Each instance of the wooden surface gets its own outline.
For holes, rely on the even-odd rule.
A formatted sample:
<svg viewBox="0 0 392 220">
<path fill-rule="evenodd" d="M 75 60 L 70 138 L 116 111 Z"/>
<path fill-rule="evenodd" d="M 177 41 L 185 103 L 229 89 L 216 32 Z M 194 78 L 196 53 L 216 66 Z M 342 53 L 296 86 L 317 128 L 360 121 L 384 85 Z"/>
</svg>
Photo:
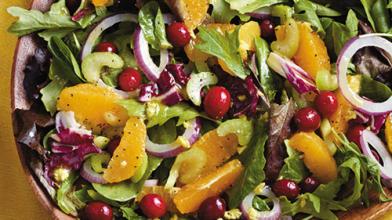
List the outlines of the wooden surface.
<svg viewBox="0 0 392 220">
<path fill-rule="evenodd" d="M 0 220 L 17 219 L 22 219 L 41 220 L 50 219 L 50 216 L 57 215 L 61 215 L 57 209 L 53 209 L 49 214 L 43 207 L 47 209 L 51 209 L 51 203 L 45 199 L 41 201 L 43 206 L 40 206 L 36 196 L 43 197 L 42 191 L 36 189 L 36 194 L 32 193 L 32 187 L 28 185 L 29 181 L 35 189 L 37 186 L 31 177 L 27 178 L 20 164 L 17 153 L 11 129 L 10 87 L 11 75 L 12 57 L 16 42 L 16 38 L 5 32 L 5 30 L 9 25 L 12 20 L 5 12 L 6 8 L 12 5 L 18 5 L 26 7 L 31 2 L 24 0 L 0 0 L 0 27 L 1 32 L 0 39 L 0 54 L 1 60 L 0 73 L 0 81 L 3 82 L 0 88 L 0 145 L 1 149 L 0 158 L 0 206 L 2 209 L 0 216 Z M 370 219 L 371 215 L 370 213 L 384 215 L 386 208 L 391 208 L 392 203 L 375 206 L 370 210 L 353 210 L 348 217 L 346 214 L 346 219 Z M 392 219 L 392 213 L 389 213 L 381 220 Z M 26 107 L 26 102 L 14 103 L 20 107 Z M 21 43 L 28 48 L 28 40 Z M 48 0 L 40 0 L 44 2 Z M 18 62 L 23 62 L 23 59 Z"/>
</svg>

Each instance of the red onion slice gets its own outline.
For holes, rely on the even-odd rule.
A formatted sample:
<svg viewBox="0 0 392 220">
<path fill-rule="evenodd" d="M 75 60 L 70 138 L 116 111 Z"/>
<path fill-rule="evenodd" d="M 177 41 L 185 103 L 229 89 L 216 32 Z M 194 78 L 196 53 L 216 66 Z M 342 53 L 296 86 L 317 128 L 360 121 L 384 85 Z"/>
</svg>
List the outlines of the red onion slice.
<svg viewBox="0 0 392 220">
<path fill-rule="evenodd" d="M 160 54 L 160 63 L 159 67 L 154 63 L 150 55 L 148 43 L 144 36 L 144 35 L 140 27 L 137 27 L 134 34 L 134 53 L 136 61 L 141 70 L 142 70 L 148 79 L 155 82 L 159 79 L 160 75 L 165 68 L 166 66 L 169 62 L 169 55 L 168 50 L 164 49 L 161 49 Z"/>
<path fill-rule="evenodd" d="M 381 140 L 376 134 L 368 130 L 364 130 L 362 133 L 360 140 L 361 147 L 362 151 L 366 156 L 370 158 L 380 167 L 381 175 L 384 179 L 388 180 L 392 179 L 392 158 L 383 142 Z M 374 155 L 371 148 L 370 149 L 370 145 L 371 145 L 381 158 L 383 164 L 380 163 Z"/>
<path fill-rule="evenodd" d="M 280 205 L 279 200 L 274 194 L 268 186 L 264 186 L 261 192 L 252 192 L 245 197 L 241 204 L 241 210 L 244 215 L 246 219 L 250 219 L 255 220 L 253 219 L 262 220 L 279 220 L 281 216 L 281 209 Z M 268 211 L 259 211 L 254 208 L 253 207 L 253 200 L 256 195 L 266 196 L 267 197 L 271 199 L 273 203 L 273 207 L 272 210 Z"/>
<path fill-rule="evenodd" d="M 169 144 L 161 144 L 153 143 L 147 136 L 146 146 L 146 150 L 150 155 L 162 158 L 167 158 L 174 157 L 183 152 L 187 148 L 189 148 L 192 144 L 196 142 L 200 136 L 201 124 L 200 119 L 196 118 L 190 122 L 185 131 L 182 135 L 177 138 L 177 140 Z"/>
<path fill-rule="evenodd" d="M 80 175 L 86 180 L 92 183 L 106 184 L 107 182 L 103 177 L 103 175 L 96 172 L 92 169 L 91 164 L 91 160 L 89 159 L 87 159 L 84 163 L 81 170 L 80 171 Z"/>
<path fill-rule="evenodd" d="M 362 36 L 355 37 L 349 40 L 345 45 L 339 55 L 337 62 L 337 71 L 339 88 L 341 89 L 342 93 L 346 99 L 348 101 L 354 106 L 362 111 L 372 115 L 378 115 L 387 113 L 392 111 L 392 97 L 385 101 L 381 103 L 376 103 L 361 97 L 350 89 L 347 78 L 347 70 L 350 63 L 351 59 L 358 50 L 365 47 L 377 47 L 385 50 L 388 54 L 392 55 L 392 43 L 389 41 L 381 37 L 373 35 L 360 35 Z"/>
<path fill-rule="evenodd" d="M 158 185 L 158 179 L 149 179 L 144 182 L 144 187 L 153 187 Z"/>
<path fill-rule="evenodd" d="M 121 14 L 115 14 L 111 16 L 109 16 L 105 18 L 96 25 L 94 29 L 90 32 L 84 45 L 81 52 L 81 60 L 83 60 L 86 56 L 92 52 L 94 47 L 97 42 L 97 40 L 101 35 L 104 31 L 116 24 L 122 22 L 132 22 L 136 23 L 138 22 L 137 17 L 138 16 L 130 13 L 123 13 Z"/>
<path fill-rule="evenodd" d="M 272 52 L 269 56 L 267 62 L 270 68 L 280 75 L 288 80 L 297 91 L 301 94 L 314 91 L 318 91 L 316 85 L 316 84 L 312 78 L 307 72 L 297 65 L 292 61 L 276 53 Z"/>
</svg>

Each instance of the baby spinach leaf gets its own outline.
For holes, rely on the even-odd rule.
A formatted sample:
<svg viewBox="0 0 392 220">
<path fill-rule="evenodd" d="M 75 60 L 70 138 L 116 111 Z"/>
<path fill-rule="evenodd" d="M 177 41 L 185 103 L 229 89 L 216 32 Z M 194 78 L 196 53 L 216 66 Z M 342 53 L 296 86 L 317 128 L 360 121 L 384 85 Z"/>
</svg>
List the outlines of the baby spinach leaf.
<svg viewBox="0 0 392 220">
<path fill-rule="evenodd" d="M 238 28 L 234 32 L 222 34 L 214 29 L 208 29 L 204 27 L 199 27 L 199 32 L 198 36 L 204 41 L 196 45 L 196 48 L 206 53 L 210 54 L 219 58 L 223 60 L 230 70 L 234 72 L 238 78 L 244 79 L 250 74 L 248 70 L 244 68 L 242 60 L 238 52 L 239 43 L 238 36 Z"/>
<path fill-rule="evenodd" d="M 74 29 L 79 28 L 78 23 L 72 21 L 70 16 L 68 10 L 65 5 L 65 0 L 60 0 L 52 5 L 49 11 L 45 13 L 37 10 L 27 10 L 22 8 L 16 7 L 11 7 L 7 9 L 8 13 L 13 16 L 18 17 L 18 20 L 11 25 L 8 30 L 10 32 L 16 34 L 20 36 L 26 35 L 37 31 L 55 29 L 60 29 L 65 28 L 70 29 L 70 28 Z"/>
<path fill-rule="evenodd" d="M 382 102 L 385 101 L 392 96 L 392 91 L 389 87 L 382 83 L 372 79 L 371 77 L 366 75 L 362 75 L 361 78 L 360 90 L 359 94 L 366 97 L 378 102 Z"/>
<path fill-rule="evenodd" d="M 232 188 L 228 192 L 229 197 L 228 204 L 230 208 L 234 208 L 238 206 L 245 197 L 257 186 L 264 181 L 265 177 L 264 168 L 265 165 L 264 150 L 265 145 L 268 138 L 267 131 L 267 124 L 265 119 L 261 118 L 255 122 L 253 135 L 247 147 L 244 152 L 240 155 L 240 159 L 243 164 L 245 168 L 244 172 Z"/>
<path fill-rule="evenodd" d="M 137 185 L 128 180 L 119 183 L 109 184 L 102 184 L 92 183 L 93 188 L 100 194 L 106 198 L 112 200 L 120 202 L 123 202 L 131 200 L 133 198 L 135 198 L 138 192 Z"/>
</svg>

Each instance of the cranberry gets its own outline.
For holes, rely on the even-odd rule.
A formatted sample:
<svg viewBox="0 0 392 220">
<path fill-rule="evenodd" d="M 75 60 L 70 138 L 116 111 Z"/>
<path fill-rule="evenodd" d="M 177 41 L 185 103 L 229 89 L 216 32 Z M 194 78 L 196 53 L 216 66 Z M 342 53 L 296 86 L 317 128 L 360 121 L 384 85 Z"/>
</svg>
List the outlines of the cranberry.
<svg viewBox="0 0 392 220">
<path fill-rule="evenodd" d="M 66 0 L 66 6 L 68 9 L 71 15 L 73 15 L 79 7 L 81 3 L 81 0 Z"/>
<path fill-rule="evenodd" d="M 161 196 L 157 194 L 146 194 L 142 199 L 140 203 L 140 207 L 144 215 L 148 217 L 149 218 L 159 218 L 166 214 L 167 209 L 166 206 L 165 202 Z"/>
<path fill-rule="evenodd" d="M 230 107 L 231 102 L 231 98 L 230 94 L 226 88 L 218 86 L 215 86 L 210 89 L 207 94 L 204 100 L 204 109 L 209 117 L 216 119 L 220 119 L 223 118 L 228 111 Z"/>
<path fill-rule="evenodd" d="M 262 21 L 260 25 L 261 32 L 261 36 L 266 39 L 271 40 L 274 38 L 275 34 L 274 30 L 275 26 L 270 19 L 266 19 Z"/>
<path fill-rule="evenodd" d="M 111 140 L 110 141 L 107 145 L 106 150 L 107 148 L 107 151 L 113 155 L 114 153 L 114 152 L 119 145 L 120 143 L 121 138 L 120 137 L 116 137 Z"/>
<path fill-rule="evenodd" d="M 295 116 L 294 117 L 295 122 L 299 129 L 299 130 L 307 132 L 309 131 L 313 131 L 319 128 L 321 119 L 320 116 L 316 110 L 310 107 L 305 107 L 296 112 Z"/>
<path fill-rule="evenodd" d="M 136 70 L 132 68 L 127 68 L 123 70 L 123 71 L 118 77 L 118 84 L 121 90 L 128 91 L 133 91 L 139 88 L 139 87 L 142 83 L 142 78 L 140 73 Z"/>
<path fill-rule="evenodd" d="M 102 42 L 98 44 L 95 49 L 96 52 L 108 52 L 117 53 L 118 50 L 115 44 L 110 42 Z"/>
<path fill-rule="evenodd" d="M 359 146 L 360 146 L 360 138 L 363 130 L 366 129 L 363 125 L 356 125 L 354 126 L 349 128 L 346 135 L 348 139 L 352 142 L 353 142 Z"/>
<path fill-rule="evenodd" d="M 113 213 L 112 209 L 108 204 L 101 202 L 95 201 L 97 202 L 92 202 L 87 205 L 84 209 L 84 217 L 88 220 L 112 220 L 113 218 Z"/>
<path fill-rule="evenodd" d="M 327 91 L 323 91 L 316 97 L 315 104 L 318 111 L 325 117 L 329 117 L 331 116 L 335 113 L 338 108 L 338 101 L 336 95 L 332 92 Z"/>
<path fill-rule="evenodd" d="M 282 179 L 276 181 L 273 186 L 273 192 L 278 196 L 285 196 L 289 199 L 294 199 L 299 195 L 300 191 L 300 189 L 298 185 L 294 181 L 287 179 Z"/>
<path fill-rule="evenodd" d="M 184 24 L 179 22 L 174 22 L 167 27 L 167 33 L 169 41 L 175 46 L 178 47 L 183 47 L 188 44 L 191 39 L 190 33 Z"/>
<path fill-rule="evenodd" d="M 200 206 L 198 211 L 198 215 L 199 219 L 208 220 L 215 220 L 223 217 L 226 210 L 226 204 L 225 200 L 219 197 L 215 196 L 216 197 L 211 197 L 204 200 L 202 204 Z"/>
<path fill-rule="evenodd" d="M 316 178 L 312 177 L 307 177 L 303 182 L 301 186 L 302 186 L 302 191 L 305 192 L 313 192 L 320 184 L 318 180 Z"/>
</svg>

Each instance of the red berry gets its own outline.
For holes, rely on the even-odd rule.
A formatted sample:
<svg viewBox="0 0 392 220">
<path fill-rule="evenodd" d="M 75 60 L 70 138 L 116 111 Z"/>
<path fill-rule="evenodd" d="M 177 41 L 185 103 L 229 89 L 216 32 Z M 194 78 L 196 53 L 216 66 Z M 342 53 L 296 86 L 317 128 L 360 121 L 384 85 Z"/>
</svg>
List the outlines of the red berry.
<svg viewBox="0 0 392 220">
<path fill-rule="evenodd" d="M 165 202 L 161 196 L 157 194 L 146 194 L 142 199 L 140 203 L 140 207 L 144 215 L 148 217 L 149 218 L 159 218 L 165 215 L 167 210 Z"/>
<path fill-rule="evenodd" d="M 316 109 L 325 117 L 329 117 L 333 115 L 336 111 L 338 108 L 338 101 L 336 95 L 332 92 L 327 91 L 323 91 L 317 96 L 315 101 Z"/>
<path fill-rule="evenodd" d="M 367 129 L 362 125 L 356 125 L 354 126 L 349 128 L 346 135 L 348 139 L 352 142 L 353 142 L 359 146 L 360 146 L 360 138 L 363 131 L 363 130 Z"/>
<path fill-rule="evenodd" d="M 103 42 L 99 43 L 95 48 L 95 51 L 98 52 L 108 52 L 117 53 L 118 50 L 115 44 L 110 42 Z"/>
<path fill-rule="evenodd" d="M 209 117 L 216 119 L 220 119 L 223 118 L 228 111 L 230 107 L 231 102 L 231 98 L 230 94 L 226 88 L 218 86 L 215 86 L 210 89 L 207 94 L 204 100 L 204 109 Z"/>
<path fill-rule="evenodd" d="M 169 41 L 176 47 L 183 47 L 188 44 L 191 39 L 190 33 L 184 24 L 179 22 L 174 22 L 167 27 L 167 33 Z"/>
<path fill-rule="evenodd" d="M 132 68 L 127 68 L 123 70 L 123 71 L 118 77 L 118 84 L 121 90 L 128 91 L 133 91 L 139 88 L 142 83 L 142 78 L 140 73 L 136 70 Z"/>
<path fill-rule="evenodd" d="M 261 32 L 261 36 L 266 39 L 270 40 L 274 38 L 275 34 L 275 32 L 274 30 L 275 26 L 270 19 L 266 19 L 262 21 L 260 25 Z"/>
<path fill-rule="evenodd" d="M 278 196 L 285 196 L 289 199 L 294 199 L 299 195 L 300 191 L 300 189 L 298 185 L 294 181 L 287 179 L 282 179 L 276 181 L 273 186 L 273 192 Z"/>
<path fill-rule="evenodd" d="M 223 217 L 226 210 L 226 204 L 225 200 L 219 197 L 215 196 L 216 197 L 211 197 L 204 200 L 202 204 L 200 206 L 198 212 L 198 217 L 199 219 L 208 220 L 215 220 Z"/>
<path fill-rule="evenodd" d="M 314 131 L 318 129 L 319 128 L 321 119 L 320 116 L 316 110 L 310 107 L 305 107 L 296 112 L 295 116 L 294 117 L 295 122 L 299 129 L 300 130 L 305 132 Z"/>
<path fill-rule="evenodd" d="M 113 218 L 113 213 L 112 209 L 108 204 L 101 202 L 95 201 L 97 202 L 92 202 L 87 205 L 84 209 L 84 217 L 88 220 L 112 220 Z"/>
<path fill-rule="evenodd" d="M 312 177 L 309 177 L 305 178 L 305 179 L 302 184 L 302 191 L 305 192 L 313 192 L 320 184 L 320 183 L 316 178 Z"/>
<path fill-rule="evenodd" d="M 113 155 L 114 152 L 118 146 L 119 146 L 120 142 L 121 139 L 118 137 L 116 137 L 111 140 L 110 141 L 107 145 L 106 147 L 107 151 Z"/>
</svg>

